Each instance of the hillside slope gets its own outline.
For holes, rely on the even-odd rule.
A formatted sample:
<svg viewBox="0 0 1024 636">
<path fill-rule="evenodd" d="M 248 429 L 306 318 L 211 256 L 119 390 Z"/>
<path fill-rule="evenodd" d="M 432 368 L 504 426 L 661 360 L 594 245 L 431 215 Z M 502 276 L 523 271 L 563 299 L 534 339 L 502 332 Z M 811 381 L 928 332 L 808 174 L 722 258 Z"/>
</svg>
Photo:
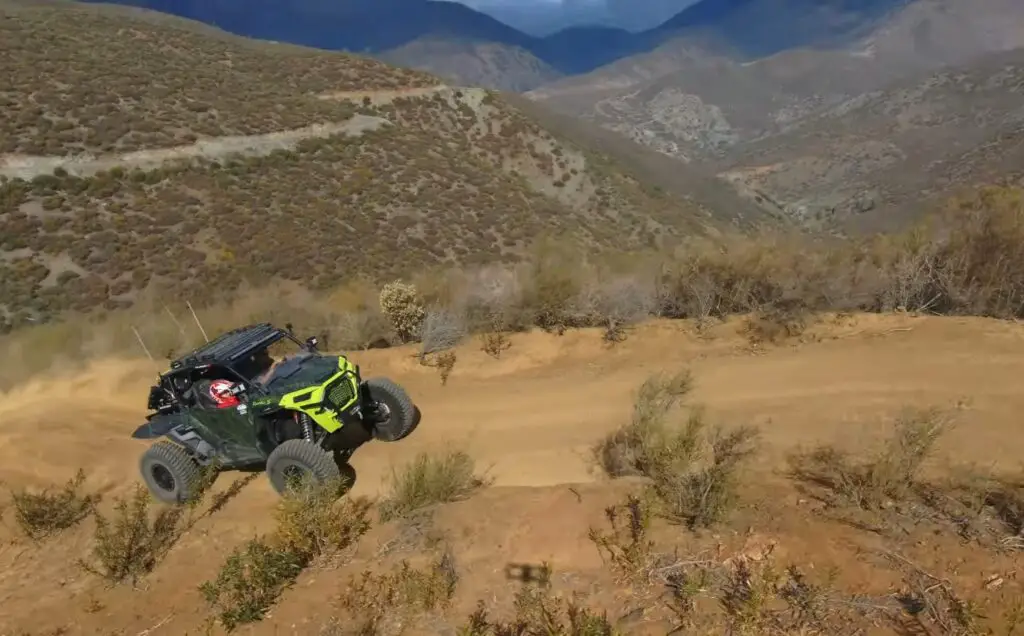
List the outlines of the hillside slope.
<svg viewBox="0 0 1024 636">
<path fill-rule="evenodd" d="M 539 235 L 564 233 L 595 247 L 623 248 L 654 244 L 731 220 L 744 209 L 741 201 L 719 213 L 697 197 L 671 197 L 616 169 L 614 160 L 583 152 L 483 90 L 448 88 L 432 77 L 352 56 L 247 40 L 187 21 L 140 10 L 62 3 L 34 4 L 5 0 L 0 25 L 0 52 L 9 61 L 13 84 L 0 95 L 8 114 L 0 124 L 0 293 L 8 325 L 66 310 L 130 305 L 142 289 L 153 286 L 175 295 L 202 299 L 247 281 L 283 277 L 325 287 L 359 273 L 380 277 L 467 260 L 511 259 Z"/>
<path fill-rule="evenodd" d="M 441 388 L 432 370 L 416 365 L 412 350 L 358 352 L 354 357 L 361 367 L 402 381 L 421 407 L 425 418 L 413 435 L 397 443 L 372 442 L 353 456 L 356 482 L 350 496 L 389 496 L 389 472 L 422 453 L 464 448 L 494 481 L 491 487 L 405 519 L 378 523 L 339 559 L 309 567 L 262 619 L 233 633 L 329 636 L 353 633 L 353 614 L 382 604 L 400 617 L 407 634 L 452 634 L 482 599 L 488 612 L 507 618 L 517 591 L 529 583 L 512 574 L 549 564 L 555 593 L 582 593 L 581 605 L 602 612 L 625 633 L 655 636 L 680 626 L 671 590 L 682 580 L 694 580 L 693 608 L 683 617 L 704 627 L 697 633 L 728 633 L 736 623 L 791 620 L 782 599 L 816 601 L 813 613 L 798 615 L 816 627 L 787 633 L 838 634 L 936 633 L 956 615 L 906 610 L 949 595 L 976 603 L 977 621 L 998 633 L 1013 634 L 1004 620 L 1020 597 L 1019 556 L 1009 535 L 1005 547 L 986 548 L 963 519 L 949 522 L 900 501 L 886 517 L 817 496 L 787 472 L 786 457 L 822 442 L 859 454 L 881 442 L 904 409 L 964 403 L 956 426 L 931 449 L 922 474 L 941 479 L 970 464 L 1012 472 L 1023 451 L 1018 415 L 1024 404 L 1017 379 L 1024 370 L 1024 340 L 1019 326 L 989 320 L 861 316 L 818 328 L 806 343 L 747 354 L 731 323 L 699 338 L 671 322 L 646 326 L 610 351 L 597 333 L 518 334 L 499 361 L 466 344 L 447 386 Z M 276 497 L 263 474 L 224 473 L 214 487 L 221 505 L 198 520 L 138 584 L 113 585 L 68 564 L 91 557 L 93 520 L 37 543 L 20 537 L 12 520 L 0 527 L 0 632 L 41 634 L 224 634 L 198 587 L 216 576 L 231 550 L 273 528 Z M 603 480 L 592 472 L 590 447 L 629 419 L 636 389 L 651 373 L 691 368 L 696 385 L 687 403 L 704 406 L 708 421 L 761 428 L 760 451 L 739 475 L 740 497 L 725 520 L 706 531 L 645 517 L 639 543 L 624 559 L 606 559 L 590 530 L 612 537 L 614 549 L 629 547 L 629 533 L 613 534 L 606 508 L 624 504 L 628 494 L 644 494 L 642 479 Z M 128 437 L 144 411 L 124 395 L 143 395 L 156 368 L 146 361 L 99 360 L 76 383 L 21 387 L 0 397 L 0 478 L 11 487 L 59 485 L 85 466 L 87 492 L 103 492 L 100 511 L 109 516 L 115 497 L 129 495 L 144 445 Z M 430 574 L 434 550 L 447 551 L 457 577 L 449 603 L 400 615 L 390 588 L 370 584 L 368 607 L 344 605 L 364 569 L 385 573 L 405 560 Z M 779 597 L 778 609 L 749 604 L 752 614 L 717 600 L 747 582 Z M 392 635 L 387 623 L 362 634 Z M 82 404 L 72 420 L 61 404 Z"/>
<path fill-rule="evenodd" d="M 797 37 L 781 26 L 800 30 L 768 9 L 780 3 L 773 0 L 753 0 L 732 11 L 720 6 L 725 15 L 691 16 L 691 22 L 718 26 L 672 33 L 673 20 L 663 27 L 673 36 L 652 52 L 629 57 L 585 75 L 566 78 L 530 91 L 528 95 L 561 110 L 584 117 L 673 156 L 692 159 L 718 157 L 745 142 L 781 132 L 804 117 L 890 83 L 936 70 L 942 66 L 967 64 L 987 54 L 1024 46 L 1024 6 L 1012 0 L 994 0 L 980 4 L 966 0 L 916 0 L 906 3 L 870 3 L 877 10 L 874 18 L 855 20 L 838 31 L 829 48 L 781 47 L 782 37 Z M 744 60 L 742 52 L 722 55 L 714 43 L 722 39 L 714 30 L 732 31 L 735 38 L 754 22 L 763 25 L 766 39 L 779 41 L 765 50 L 769 55 Z M 820 26 L 821 14 L 809 10 L 803 18 L 812 32 Z"/>
<path fill-rule="evenodd" d="M 500 90 L 523 91 L 557 79 L 564 74 L 520 47 L 488 42 L 478 42 L 439 37 L 424 37 L 379 54 L 377 58 L 394 65 L 425 71 L 454 83 Z"/>
<path fill-rule="evenodd" d="M 1024 48 L 992 55 L 968 66 L 951 68 L 911 81 L 866 93 L 799 122 L 791 130 L 736 149 L 724 176 L 744 188 L 764 192 L 781 203 L 796 216 L 881 227 L 892 226 L 922 206 L 934 205 L 960 188 L 1021 175 L 1021 138 L 1024 133 Z"/>
</svg>

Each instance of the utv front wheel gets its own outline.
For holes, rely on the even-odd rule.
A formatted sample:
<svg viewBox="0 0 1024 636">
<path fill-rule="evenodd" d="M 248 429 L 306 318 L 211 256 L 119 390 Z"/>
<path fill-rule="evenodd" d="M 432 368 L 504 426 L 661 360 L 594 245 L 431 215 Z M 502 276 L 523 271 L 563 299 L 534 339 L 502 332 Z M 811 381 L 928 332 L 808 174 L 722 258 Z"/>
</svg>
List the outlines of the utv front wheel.
<svg viewBox="0 0 1024 636">
<path fill-rule="evenodd" d="M 341 472 L 331 453 L 304 439 L 292 439 L 284 442 L 275 448 L 268 457 L 266 464 L 266 471 L 272 486 L 278 494 L 283 495 L 294 480 L 310 479 L 317 486 L 341 479 Z"/>
<path fill-rule="evenodd" d="M 171 442 L 163 441 L 150 446 L 143 454 L 140 461 L 140 472 L 147 487 L 155 498 L 165 503 L 174 504 L 184 504 L 191 496 L 201 477 L 201 467 L 188 452 L 180 446 Z"/>
<path fill-rule="evenodd" d="M 401 386 L 386 378 L 371 378 L 365 381 L 366 394 L 372 403 L 366 411 L 375 438 L 382 441 L 397 441 L 407 436 L 415 426 L 419 415 L 411 399 Z"/>
</svg>

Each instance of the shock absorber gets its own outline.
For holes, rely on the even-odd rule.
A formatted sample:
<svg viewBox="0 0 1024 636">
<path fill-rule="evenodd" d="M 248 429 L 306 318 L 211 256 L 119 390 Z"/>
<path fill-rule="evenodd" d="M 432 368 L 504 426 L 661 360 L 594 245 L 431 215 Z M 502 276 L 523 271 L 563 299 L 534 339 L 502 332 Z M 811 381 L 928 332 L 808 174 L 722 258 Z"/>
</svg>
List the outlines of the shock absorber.
<svg viewBox="0 0 1024 636">
<path fill-rule="evenodd" d="M 301 426 L 303 438 L 307 441 L 312 442 L 314 441 L 313 436 L 313 429 L 308 414 L 302 413 L 296 413 L 295 416 Z"/>
<path fill-rule="evenodd" d="M 304 437 L 308 442 L 313 442 L 313 429 L 312 425 L 311 420 L 308 414 L 303 413 L 301 416 L 301 421 L 303 432 Z"/>
</svg>

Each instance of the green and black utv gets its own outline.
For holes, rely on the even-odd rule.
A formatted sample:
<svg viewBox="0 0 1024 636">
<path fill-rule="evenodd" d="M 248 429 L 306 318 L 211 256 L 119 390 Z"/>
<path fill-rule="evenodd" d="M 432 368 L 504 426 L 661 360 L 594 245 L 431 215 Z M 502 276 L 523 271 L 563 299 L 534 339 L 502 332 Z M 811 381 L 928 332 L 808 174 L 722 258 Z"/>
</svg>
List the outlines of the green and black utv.
<svg viewBox="0 0 1024 636">
<path fill-rule="evenodd" d="M 143 453 L 139 466 L 146 485 L 156 498 L 166 503 L 183 503 L 190 497 L 204 466 L 216 463 L 218 469 L 264 468 L 275 491 L 283 493 L 290 479 L 307 477 L 320 484 L 341 477 L 341 468 L 357 448 L 369 440 L 397 441 L 408 435 L 418 423 L 421 414 L 403 388 L 387 378 L 362 379 L 359 368 L 344 356 L 320 354 L 316 337 L 300 342 L 290 330 L 263 323 L 243 327 L 226 333 L 174 361 L 150 390 L 147 421 L 131 435 L 137 439 L 162 439 Z M 213 401 L 208 390 L 210 383 L 227 379 L 231 394 L 230 407 Z M 279 355 L 282 347 L 293 350 L 275 363 L 271 353 Z"/>
</svg>

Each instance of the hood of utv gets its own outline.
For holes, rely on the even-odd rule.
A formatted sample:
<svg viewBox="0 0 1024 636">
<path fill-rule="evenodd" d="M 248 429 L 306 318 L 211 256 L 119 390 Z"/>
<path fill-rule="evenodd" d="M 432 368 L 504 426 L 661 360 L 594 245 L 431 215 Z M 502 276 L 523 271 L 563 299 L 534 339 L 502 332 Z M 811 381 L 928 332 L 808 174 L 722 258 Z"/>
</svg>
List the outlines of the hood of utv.
<svg viewBox="0 0 1024 636">
<path fill-rule="evenodd" d="M 321 385 L 335 375 L 349 367 L 351 363 L 342 357 L 304 353 L 292 357 L 279 365 L 274 371 L 265 388 L 269 393 L 279 395 L 293 392 L 308 387 L 315 387 Z"/>
</svg>

